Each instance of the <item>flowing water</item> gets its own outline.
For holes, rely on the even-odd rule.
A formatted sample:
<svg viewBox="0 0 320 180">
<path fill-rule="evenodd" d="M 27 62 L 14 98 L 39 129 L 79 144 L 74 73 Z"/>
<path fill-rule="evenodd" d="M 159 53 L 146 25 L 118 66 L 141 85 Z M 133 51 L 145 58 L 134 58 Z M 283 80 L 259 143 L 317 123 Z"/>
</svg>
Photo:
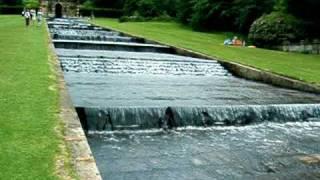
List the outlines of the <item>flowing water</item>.
<svg viewBox="0 0 320 180">
<path fill-rule="evenodd" d="M 320 97 L 314 94 L 281 88 L 246 80 L 236 77 L 216 61 L 194 58 L 173 54 L 169 47 L 155 44 L 148 44 L 141 40 L 85 23 L 75 19 L 57 19 L 48 23 L 69 91 L 83 126 L 88 135 L 88 139 L 99 168 L 104 179 L 299 179 L 319 179 L 320 149 L 319 143 L 320 127 Z"/>
<path fill-rule="evenodd" d="M 319 163 L 310 163 L 303 161 L 312 154 L 319 153 L 320 145 L 320 123 L 287 123 L 283 124 L 271 123 L 264 123 L 259 125 L 239 127 L 224 127 L 202 128 L 198 129 L 194 128 L 183 128 L 168 132 L 152 130 L 145 132 L 122 132 L 106 134 L 95 133 L 88 136 L 90 144 L 95 156 L 103 177 L 108 180 L 129 179 L 150 179 L 173 180 L 180 179 L 189 180 L 193 179 L 202 180 L 206 180 L 217 179 L 221 180 L 230 179 L 243 179 L 250 180 L 263 179 L 267 180 L 274 179 L 299 180 L 304 179 L 315 180 L 320 178 L 320 170 Z"/>
</svg>

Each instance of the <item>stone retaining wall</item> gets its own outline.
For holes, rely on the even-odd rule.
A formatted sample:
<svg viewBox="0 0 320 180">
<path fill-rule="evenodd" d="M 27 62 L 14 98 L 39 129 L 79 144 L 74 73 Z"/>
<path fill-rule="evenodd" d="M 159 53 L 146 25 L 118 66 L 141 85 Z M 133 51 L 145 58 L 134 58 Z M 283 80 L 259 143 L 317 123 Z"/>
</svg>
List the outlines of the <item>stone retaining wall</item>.
<svg viewBox="0 0 320 180">
<path fill-rule="evenodd" d="M 71 152 L 71 158 L 72 164 L 79 179 L 84 180 L 102 180 L 101 176 L 96 164 L 95 160 L 93 156 L 85 134 L 82 127 L 79 119 L 74 107 L 67 89 L 62 70 L 61 69 L 59 59 L 55 54 L 54 60 L 56 61 L 56 66 L 58 77 L 59 89 L 60 101 L 59 99 L 60 105 L 60 112 L 59 117 L 63 120 L 64 128 L 64 139 L 67 145 Z M 52 41 L 49 35 L 49 45 L 52 52 L 54 52 L 54 47 Z M 46 32 L 50 33 L 49 32 L 48 27 Z"/>
<path fill-rule="evenodd" d="M 287 52 L 297 52 L 301 53 L 316 54 L 320 54 L 320 42 L 317 40 L 316 40 L 311 43 L 305 42 L 307 41 L 302 41 L 299 43 L 291 43 L 287 42 L 282 45 L 278 46 L 275 46 L 274 49 L 275 49 Z"/>
</svg>

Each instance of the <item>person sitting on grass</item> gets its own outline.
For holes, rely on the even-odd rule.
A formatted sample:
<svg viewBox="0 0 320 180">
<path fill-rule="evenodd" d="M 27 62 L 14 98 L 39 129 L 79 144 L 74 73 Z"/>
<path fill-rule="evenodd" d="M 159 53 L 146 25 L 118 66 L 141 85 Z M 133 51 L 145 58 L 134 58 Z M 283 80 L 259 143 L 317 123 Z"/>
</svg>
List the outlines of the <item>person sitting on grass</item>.
<svg viewBox="0 0 320 180">
<path fill-rule="evenodd" d="M 227 39 L 224 41 L 224 45 L 233 46 L 245 46 L 246 45 L 245 41 L 243 41 L 239 40 L 237 36 L 234 36 L 232 40 L 231 39 Z"/>
<path fill-rule="evenodd" d="M 224 41 L 224 45 L 228 46 L 231 45 L 232 45 L 232 40 L 231 39 L 227 39 Z"/>
<path fill-rule="evenodd" d="M 241 40 L 239 40 L 237 36 L 234 36 L 233 40 L 232 41 L 232 45 L 235 46 L 242 46 L 243 45 Z"/>
</svg>

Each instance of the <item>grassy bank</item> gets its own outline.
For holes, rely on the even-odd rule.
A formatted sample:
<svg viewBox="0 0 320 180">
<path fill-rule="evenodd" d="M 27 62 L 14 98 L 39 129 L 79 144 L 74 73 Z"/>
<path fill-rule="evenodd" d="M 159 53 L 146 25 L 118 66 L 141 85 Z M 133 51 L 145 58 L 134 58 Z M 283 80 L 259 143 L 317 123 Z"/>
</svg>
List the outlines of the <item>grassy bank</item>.
<svg viewBox="0 0 320 180">
<path fill-rule="evenodd" d="M 210 33 L 194 32 L 189 28 L 173 22 L 142 22 L 136 23 L 132 22 L 124 23 L 120 23 L 115 19 L 97 19 L 93 22 L 102 26 L 109 27 L 135 35 L 142 36 L 149 39 L 158 41 L 175 46 L 184 48 L 199 52 L 214 57 L 225 60 L 239 63 L 250 66 L 267 71 L 290 77 L 311 83 L 315 83 L 320 85 L 320 55 L 309 55 L 294 53 L 290 53 L 260 49 L 256 49 L 233 47 L 227 47 L 223 45 L 223 41 L 227 38 L 231 38 L 228 33 Z"/>
<path fill-rule="evenodd" d="M 0 16 L 0 119 L 0 179 L 57 179 L 55 172 L 55 158 L 58 151 L 58 139 L 57 134 L 54 130 L 58 123 L 56 114 L 58 110 L 58 94 L 54 87 L 56 83 L 55 77 L 50 69 L 48 58 L 49 53 L 47 35 L 44 25 L 40 27 L 34 26 L 26 28 L 24 25 L 24 19 L 20 16 Z"/>
</svg>

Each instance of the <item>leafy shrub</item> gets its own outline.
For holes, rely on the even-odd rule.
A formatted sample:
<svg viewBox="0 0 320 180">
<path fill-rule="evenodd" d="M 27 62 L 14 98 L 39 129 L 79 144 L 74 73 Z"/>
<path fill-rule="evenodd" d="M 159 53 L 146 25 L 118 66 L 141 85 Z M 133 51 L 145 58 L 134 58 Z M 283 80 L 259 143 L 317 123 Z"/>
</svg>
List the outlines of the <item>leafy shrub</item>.
<svg viewBox="0 0 320 180">
<path fill-rule="evenodd" d="M 264 15 L 255 21 L 251 26 L 249 34 L 249 39 L 255 44 L 259 46 L 266 47 L 272 45 L 277 45 L 281 44 L 285 41 L 293 41 L 301 39 L 303 37 L 304 33 L 302 22 L 293 16 L 280 12 L 274 12 L 268 15 Z"/>
<path fill-rule="evenodd" d="M 143 17 L 139 16 L 123 16 L 119 18 L 119 22 L 142 22 L 147 21 L 147 19 Z"/>
</svg>

